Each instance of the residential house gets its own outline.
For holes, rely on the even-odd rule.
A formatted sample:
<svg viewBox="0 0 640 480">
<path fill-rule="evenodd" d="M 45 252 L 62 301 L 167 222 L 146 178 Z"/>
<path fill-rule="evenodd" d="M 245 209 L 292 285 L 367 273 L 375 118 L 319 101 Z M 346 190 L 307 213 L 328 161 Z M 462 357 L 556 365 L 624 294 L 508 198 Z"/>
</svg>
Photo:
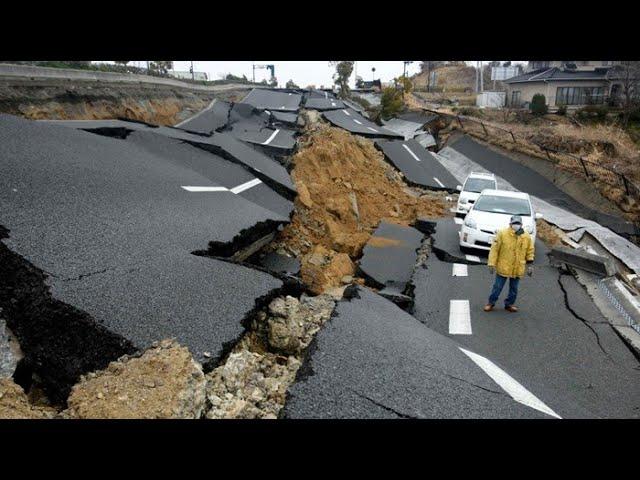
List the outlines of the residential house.
<svg viewBox="0 0 640 480">
<path fill-rule="evenodd" d="M 544 95 L 548 106 L 551 111 L 556 110 L 560 105 L 565 105 L 570 109 L 580 108 L 586 105 L 595 105 L 608 103 L 615 100 L 620 90 L 620 84 L 616 80 L 616 70 L 612 67 L 618 62 L 608 61 L 530 61 L 524 74 L 504 80 L 507 87 L 507 105 L 513 108 L 527 107 L 534 95 L 539 93 Z"/>
</svg>

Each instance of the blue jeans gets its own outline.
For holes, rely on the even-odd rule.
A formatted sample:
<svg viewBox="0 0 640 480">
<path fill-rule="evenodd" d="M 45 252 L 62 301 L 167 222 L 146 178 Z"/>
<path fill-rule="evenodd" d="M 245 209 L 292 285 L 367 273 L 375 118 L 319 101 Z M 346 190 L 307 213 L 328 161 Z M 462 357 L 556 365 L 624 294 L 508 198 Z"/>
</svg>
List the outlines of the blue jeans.
<svg viewBox="0 0 640 480">
<path fill-rule="evenodd" d="M 495 280 L 489 300 L 489 304 L 494 305 L 498 299 L 499 296 L 506 282 L 508 277 L 504 277 L 498 274 L 496 274 Z M 509 278 L 509 290 L 507 298 L 505 300 L 505 307 L 508 307 L 514 304 L 517 296 L 519 282 L 520 278 Z"/>
</svg>

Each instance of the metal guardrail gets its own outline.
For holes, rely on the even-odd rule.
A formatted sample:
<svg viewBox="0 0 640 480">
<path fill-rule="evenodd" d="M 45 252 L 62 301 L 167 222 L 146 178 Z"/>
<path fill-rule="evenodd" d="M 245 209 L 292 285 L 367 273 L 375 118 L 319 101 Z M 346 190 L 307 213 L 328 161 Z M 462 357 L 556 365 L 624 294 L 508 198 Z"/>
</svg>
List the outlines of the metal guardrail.
<svg viewBox="0 0 640 480">
<path fill-rule="evenodd" d="M 575 168 L 569 170 L 581 173 L 588 181 L 600 181 L 612 186 L 621 188 L 625 191 L 626 195 L 636 199 L 640 199 L 640 186 L 634 183 L 624 174 L 569 152 L 558 149 L 551 148 L 536 142 L 531 141 L 516 135 L 512 130 L 506 129 L 490 124 L 486 123 L 481 120 L 455 114 L 450 114 L 436 111 L 431 109 L 423 108 L 423 110 L 444 116 L 454 118 L 463 131 L 469 131 L 465 127 L 465 123 L 474 123 L 480 125 L 484 134 L 487 139 L 490 135 L 488 129 L 492 129 L 497 130 L 509 135 L 509 139 L 514 143 L 521 141 L 526 144 L 533 145 L 545 153 L 548 160 L 564 169 L 565 165 L 559 163 L 558 158 L 553 158 L 552 154 L 558 156 L 564 156 L 573 159 Z"/>
</svg>

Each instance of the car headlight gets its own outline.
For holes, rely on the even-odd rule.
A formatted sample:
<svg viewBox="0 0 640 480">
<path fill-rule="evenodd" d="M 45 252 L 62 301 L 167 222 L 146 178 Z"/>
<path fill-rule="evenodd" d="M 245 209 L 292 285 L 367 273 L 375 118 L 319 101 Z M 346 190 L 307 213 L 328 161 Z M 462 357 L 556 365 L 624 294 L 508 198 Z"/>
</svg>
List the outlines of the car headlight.
<svg viewBox="0 0 640 480">
<path fill-rule="evenodd" d="M 464 225 L 472 229 L 477 229 L 477 224 L 475 220 L 471 219 L 467 219 L 464 221 Z"/>
</svg>

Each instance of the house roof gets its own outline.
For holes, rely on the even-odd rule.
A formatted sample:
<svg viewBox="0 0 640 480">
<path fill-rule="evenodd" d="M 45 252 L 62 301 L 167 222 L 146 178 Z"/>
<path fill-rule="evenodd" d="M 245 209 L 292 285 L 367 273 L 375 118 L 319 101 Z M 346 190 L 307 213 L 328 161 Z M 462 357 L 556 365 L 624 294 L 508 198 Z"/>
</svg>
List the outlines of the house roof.
<svg viewBox="0 0 640 480">
<path fill-rule="evenodd" d="M 607 78 L 608 69 L 598 69 L 591 71 L 568 71 L 555 67 L 536 70 L 502 81 L 507 84 L 516 83 L 546 81 L 601 80 L 606 80 Z"/>
</svg>

